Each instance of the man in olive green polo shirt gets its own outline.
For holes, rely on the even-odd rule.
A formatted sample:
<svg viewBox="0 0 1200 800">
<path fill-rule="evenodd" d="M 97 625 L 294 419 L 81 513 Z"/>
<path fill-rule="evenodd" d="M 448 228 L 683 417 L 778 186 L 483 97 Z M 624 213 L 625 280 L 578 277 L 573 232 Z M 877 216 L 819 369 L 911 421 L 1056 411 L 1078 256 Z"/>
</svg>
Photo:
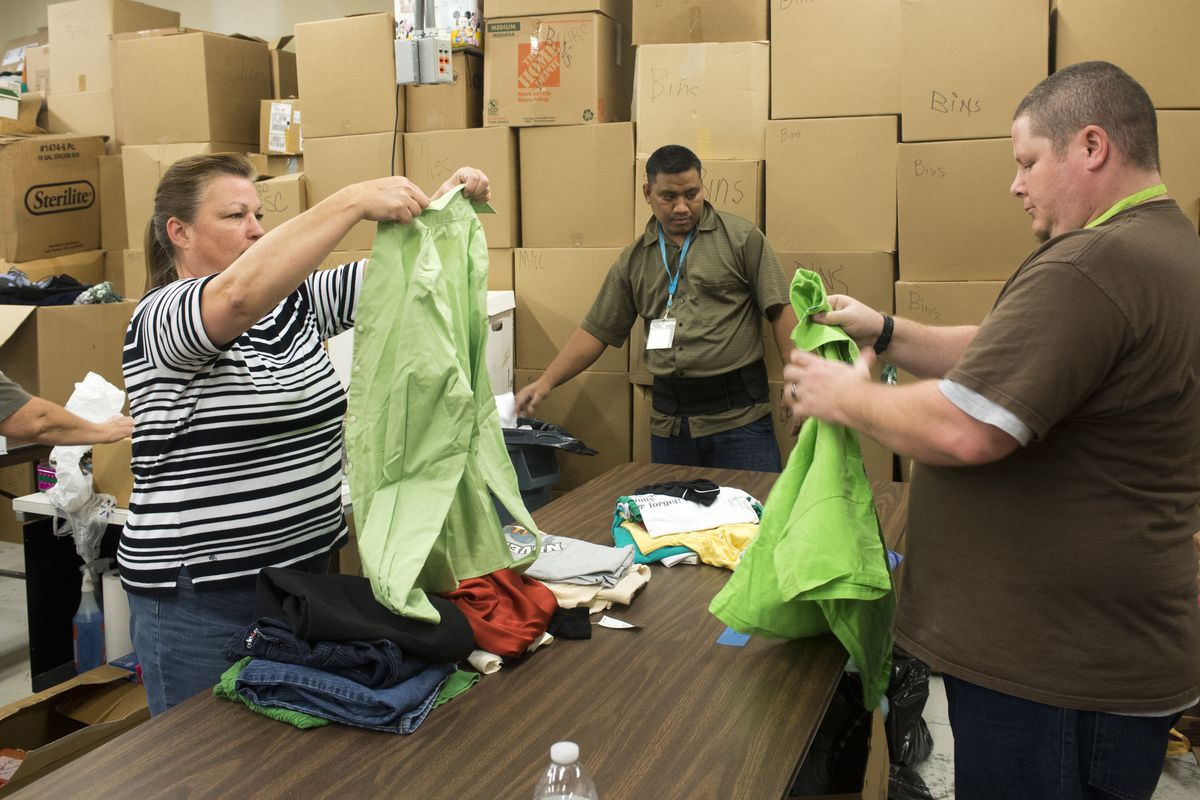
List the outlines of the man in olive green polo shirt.
<svg viewBox="0 0 1200 800">
<path fill-rule="evenodd" d="M 555 388 L 591 366 L 608 346 L 621 347 L 639 316 L 646 328 L 645 365 L 654 378 L 651 420 L 652 462 L 779 472 L 780 459 L 774 433 L 761 336 L 761 317 L 769 319 L 785 364 L 793 346 L 789 337 L 797 321 L 789 302 L 787 281 L 778 259 L 760 231 L 748 221 L 715 210 L 704 199 L 700 161 L 687 147 L 669 145 L 659 148 L 647 161 L 644 195 L 654 214 L 643 235 L 625 249 L 610 271 L 589 313 L 542 376 L 516 393 L 517 414 L 528 415 Z"/>
<path fill-rule="evenodd" d="M 48 400 L 28 394 L 23 388 L 0 372 L 0 435 L 7 439 L 32 442 L 48 445 L 86 445 L 114 442 L 132 435 L 133 423 L 131 418 L 119 415 L 98 423 L 87 420 Z"/>
</svg>

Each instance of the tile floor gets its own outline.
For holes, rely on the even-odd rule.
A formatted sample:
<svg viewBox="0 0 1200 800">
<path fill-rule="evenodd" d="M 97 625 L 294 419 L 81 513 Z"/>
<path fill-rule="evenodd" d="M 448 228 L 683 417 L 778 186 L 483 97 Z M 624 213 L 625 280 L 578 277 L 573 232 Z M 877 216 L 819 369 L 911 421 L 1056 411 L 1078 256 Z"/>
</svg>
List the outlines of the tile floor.
<svg viewBox="0 0 1200 800">
<path fill-rule="evenodd" d="M 30 679 L 27 644 L 25 591 L 23 580 L 0 576 L 0 707 L 30 694 Z M 932 755 L 917 768 L 935 800 L 953 800 L 953 740 L 947 716 L 945 695 L 940 678 L 936 676 L 931 680 L 930 697 L 925 708 L 924 717 L 933 737 L 934 745 Z M 1200 796 L 1200 767 L 1192 755 L 1168 759 L 1153 800 L 1197 800 Z M 24 567 L 22 547 L 15 544 L 0 542 L 0 570 L 22 571 Z"/>
</svg>

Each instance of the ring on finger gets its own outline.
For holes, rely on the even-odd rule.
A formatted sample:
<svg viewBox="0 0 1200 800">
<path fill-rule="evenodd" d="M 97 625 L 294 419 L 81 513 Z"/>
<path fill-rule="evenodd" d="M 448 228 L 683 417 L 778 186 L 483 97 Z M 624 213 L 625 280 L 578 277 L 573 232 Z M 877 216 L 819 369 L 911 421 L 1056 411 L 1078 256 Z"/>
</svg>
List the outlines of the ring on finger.
<svg viewBox="0 0 1200 800">
<path fill-rule="evenodd" d="M 790 393 L 793 399 L 794 400 L 798 400 L 798 396 L 796 386 L 793 382 L 789 384 Z"/>
</svg>

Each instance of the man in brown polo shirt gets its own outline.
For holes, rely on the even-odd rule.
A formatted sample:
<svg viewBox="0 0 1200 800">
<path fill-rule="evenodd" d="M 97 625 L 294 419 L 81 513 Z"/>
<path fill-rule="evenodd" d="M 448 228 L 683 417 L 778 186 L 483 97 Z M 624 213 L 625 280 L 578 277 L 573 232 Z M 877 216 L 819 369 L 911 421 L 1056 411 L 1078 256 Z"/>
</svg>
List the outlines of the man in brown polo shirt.
<svg viewBox="0 0 1200 800">
<path fill-rule="evenodd" d="M 957 798 L 1149 798 L 1161 773 L 1169 727 L 1200 695 L 1200 612 L 1193 536 L 1200 524 L 1200 237 L 1160 181 L 1155 109 L 1144 89 L 1121 69 L 1104 62 L 1084 62 L 1060 70 L 1033 89 L 1016 110 L 1012 130 L 1017 173 L 1010 190 L 1023 204 L 1042 243 L 1010 277 L 988 317 L 979 327 L 936 328 L 882 316 L 847 297 L 833 297 L 833 310 L 814 320 L 841 326 L 865 347 L 866 357 L 852 368 L 796 353 L 784 376 L 796 387 L 795 413 L 849 425 L 919 462 L 912 481 L 906 564 L 896 625 L 897 643 L 944 673 L 954 742 Z M 928 380 L 899 388 L 869 383 L 872 345 L 892 363 Z"/>
<path fill-rule="evenodd" d="M 747 220 L 715 210 L 704 199 L 700 160 L 686 147 L 670 145 L 657 149 L 648 160 L 644 194 L 653 212 L 643 235 L 625 249 L 609 273 L 589 313 L 544 374 L 516 394 L 516 412 L 528 416 L 552 390 L 589 367 L 608 346 L 621 347 L 639 316 L 647 329 L 645 363 L 654 380 L 651 418 L 651 454 L 653 462 L 779 472 L 780 460 L 774 432 L 761 337 L 761 319 L 770 319 L 777 346 L 784 359 L 793 347 L 789 336 L 797 321 L 789 303 L 788 285 L 779 261 L 762 233 Z"/>
</svg>

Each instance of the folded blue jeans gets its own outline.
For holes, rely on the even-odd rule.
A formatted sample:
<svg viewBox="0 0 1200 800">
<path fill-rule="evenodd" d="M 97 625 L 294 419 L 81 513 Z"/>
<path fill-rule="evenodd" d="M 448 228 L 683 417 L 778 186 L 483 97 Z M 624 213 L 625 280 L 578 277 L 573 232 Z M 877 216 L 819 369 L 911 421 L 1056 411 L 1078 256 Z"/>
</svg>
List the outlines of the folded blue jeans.
<svg viewBox="0 0 1200 800">
<path fill-rule="evenodd" d="M 364 641 L 320 641 L 311 643 L 298 638 L 284 622 L 263 617 L 230 639 L 223 653 L 232 662 L 247 656 L 288 664 L 307 666 L 344 677 L 371 688 L 386 688 L 412 678 L 429 665 L 425 660 L 405 656 L 396 644 L 388 640 Z"/>
<path fill-rule="evenodd" d="M 240 696 L 263 706 L 291 709 L 352 726 L 401 734 L 409 734 L 416 730 L 432 708 L 441 685 L 454 668 L 451 664 L 429 665 L 411 678 L 386 689 L 373 689 L 346 678 L 310 667 L 257 659 L 246 666 L 237 680 L 236 689 Z"/>
</svg>

